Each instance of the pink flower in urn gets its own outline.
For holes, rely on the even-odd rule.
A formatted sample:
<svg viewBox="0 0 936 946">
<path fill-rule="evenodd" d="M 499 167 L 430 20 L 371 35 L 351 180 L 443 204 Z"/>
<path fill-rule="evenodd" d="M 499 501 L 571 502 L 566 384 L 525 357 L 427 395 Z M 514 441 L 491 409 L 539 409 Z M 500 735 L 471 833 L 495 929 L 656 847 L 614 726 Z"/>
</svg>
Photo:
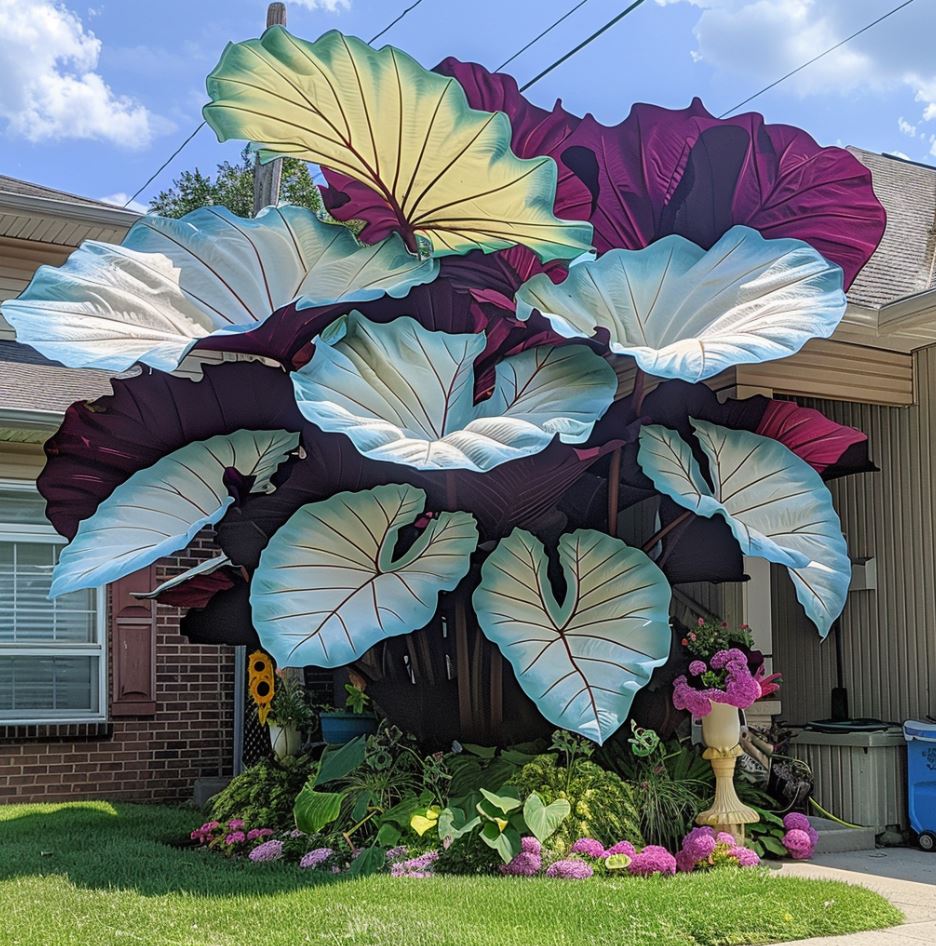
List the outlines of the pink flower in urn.
<svg viewBox="0 0 936 946">
<path fill-rule="evenodd" d="M 705 662 L 701 660 L 693 660 L 689 665 L 688 669 L 690 676 L 700 676 L 707 671 L 707 666 Z"/>
</svg>

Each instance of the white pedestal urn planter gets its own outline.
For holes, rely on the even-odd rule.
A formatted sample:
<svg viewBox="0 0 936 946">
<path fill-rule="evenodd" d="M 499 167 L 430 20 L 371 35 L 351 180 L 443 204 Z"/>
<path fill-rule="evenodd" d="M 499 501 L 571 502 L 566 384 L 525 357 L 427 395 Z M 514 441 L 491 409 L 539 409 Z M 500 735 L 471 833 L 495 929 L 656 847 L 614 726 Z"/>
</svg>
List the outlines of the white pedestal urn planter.
<svg viewBox="0 0 936 946">
<path fill-rule="evenodd" d="M 291 724 L 284 726 L 280 726 L 270 720 L 268 726 L 272 749 L 277 759 L 283 759 L 297 754 L 301 748 L 302 742 L 302 737 L 298 728 Z"/>
<path fill-rule="evenodd" d="M 696 816 L 696 824 L 710 826 L 716 830 L 730 833 L 740 845 L 744 843 L 744 825 L 759 821 L 759 817 L 755 811 L 742 804 L 735 791 L 733 780 L 737 757 L 743 752 L 740 746 L 740 722 L 739 711 L 735 706 L 713 702 L 711 712 L 701 719 L 703 741 L 706 746 L 703 757 L 711 763 L 716 778 L 714 803 L 712 807 Z"/>
</svg>

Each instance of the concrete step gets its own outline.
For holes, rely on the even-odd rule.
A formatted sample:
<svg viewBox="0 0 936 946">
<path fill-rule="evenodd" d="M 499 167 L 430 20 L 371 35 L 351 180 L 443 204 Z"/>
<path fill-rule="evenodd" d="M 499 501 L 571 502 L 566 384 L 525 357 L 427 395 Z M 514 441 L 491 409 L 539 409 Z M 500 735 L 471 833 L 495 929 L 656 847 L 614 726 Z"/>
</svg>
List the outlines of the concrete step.
<svg viewBox="0 0 936 946">
<path fill-rule="evenodd" d="M 847 828 L 829 819 L 810 816 L 809 820 L 819 836 L 815 850 L 815 854 L 830 854 L 854 851 L 871 850 L 875 849 L 875 829 L 870 827 Z"/>
</svg>

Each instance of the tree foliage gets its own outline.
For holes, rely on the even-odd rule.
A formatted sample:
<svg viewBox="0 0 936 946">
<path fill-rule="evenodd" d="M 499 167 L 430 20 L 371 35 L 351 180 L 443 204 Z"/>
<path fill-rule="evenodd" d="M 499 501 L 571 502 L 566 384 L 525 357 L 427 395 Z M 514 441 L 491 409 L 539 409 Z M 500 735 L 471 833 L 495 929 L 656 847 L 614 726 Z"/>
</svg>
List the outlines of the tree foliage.
<svg viewBox="0 0 936 946">
<path fill-rule="evenodd" d="M 192 211 L 207 206 L 222 205 L 241 217 L 253 216 L 253 188 L 254 156 L 246 146 L 241 152 L 239 162 L 225 161 L 218 164 L 214 178 L 197 168 L 183 172 L 173 180 L 169 188 L 162 191 L 150 201 L 150 212 L 169 217 L 179 218 Z M 308 164 L 298 159 L 287 157 L 283 159 L 280 201 L 305 207 L 317 213 L 322 210 L 322 202 Z"/>
</svg>

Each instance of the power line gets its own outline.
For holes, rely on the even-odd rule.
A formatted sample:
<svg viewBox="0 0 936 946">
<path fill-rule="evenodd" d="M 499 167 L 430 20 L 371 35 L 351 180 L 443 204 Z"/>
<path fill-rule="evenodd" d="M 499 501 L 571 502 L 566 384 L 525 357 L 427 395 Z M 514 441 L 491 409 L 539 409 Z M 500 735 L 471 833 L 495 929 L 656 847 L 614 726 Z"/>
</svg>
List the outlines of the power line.
<svg viewBox="0 0 936 946">
<path fill-rule="evenodd" d="M 589 0 L 581 0 L 539 34 L 497 67 L 494 71 L 499 72 L 505 67 L 545 36 L 585 4 Z"/>
<path fill-rule="evenodd" d="M 911 4 L 915 0 L 905 0 L 901 4 L 869 23 L 852 34 L 824 51 L 753 94 L 718 116 L 719 119 L 724 118 L 744 105 L 750 102 L 758 97 L 827 55 L 843 46 L 852 40 Z"/>
<path fill-rule="evenodd" d="M 393 20 L 379 32 L 369 39 L 367 43 L 371 44 L 387 32 L 410 12 L 421 4 L 424 0 L 415 0 L 415 2 L 410 6 L 405 9 Z"/>
<path fill-rule="evenodd" d="M 124 204 L 123 207 L 128 207 L 169 165 L 196 136 L 207 123 L 203 119 L 199 124 L 179 146 L 159 167 L 147 180 L 144 184 L 133 193 Z M 369 45 L 383 35 L 404 18 L 410 12 L 421 4 L 424 0 L 417 0 L 400 13 L 380 31 L 368 40 Z"/>
<path fill-rule="evenodd" d="M 555 61 L 526 83 L 518 91 L 525 91 L 560 65 L 576 54 L 612 27 L 622 19 L 642 4 L 645 0 L 635 0 L 635 1 L 571 50 Z"/>
</svg>

